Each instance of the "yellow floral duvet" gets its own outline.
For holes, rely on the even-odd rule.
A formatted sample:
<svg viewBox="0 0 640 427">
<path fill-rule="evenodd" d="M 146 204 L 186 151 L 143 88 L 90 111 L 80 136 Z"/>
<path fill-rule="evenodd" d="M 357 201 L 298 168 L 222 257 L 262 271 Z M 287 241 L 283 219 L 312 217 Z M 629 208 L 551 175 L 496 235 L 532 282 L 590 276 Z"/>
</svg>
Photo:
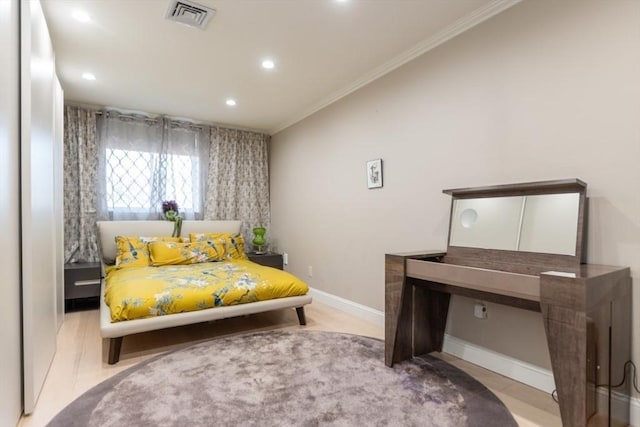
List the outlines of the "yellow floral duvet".
<svg viewBox="0 0 640 427">
<path fill-rule="evenodd" d="M 156 267 L 151 266 L 138 268 L 112 269 L 106 275 L 105 301 L 110 308 L 112 322 L 157 316 L 163 315 L 293 296 L 305 295 L 308 291 L 308 286 L 290 273 L 257 264 L 247 260 L 231 260 L 233 261 L 210 262 L 188 265 L 171 265 Z"/>
</svg>

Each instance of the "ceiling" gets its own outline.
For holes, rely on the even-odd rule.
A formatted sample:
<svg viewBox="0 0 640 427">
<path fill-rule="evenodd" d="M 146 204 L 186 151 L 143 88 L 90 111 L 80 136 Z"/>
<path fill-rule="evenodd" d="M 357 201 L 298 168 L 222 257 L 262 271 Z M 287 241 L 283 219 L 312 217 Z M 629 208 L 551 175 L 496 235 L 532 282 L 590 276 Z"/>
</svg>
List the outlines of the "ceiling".
<svg viewBox="0 0 640 427">
<path fill-rule="evenodd" d="M 168 115 L 274 133 L 283 129 L 465 30 L 514 4 L 516 0 L 196 0 L 199 4 L 215 9 L 216 13 L 204 31 L 164 19 L 172 0 L 42 0 L 54 47 L 58 73 L 67 101 Z M 92 20 L 86 23 L 77 22 L 71 15 L 76 10 L 86 11 Z M 270 70 L 262 69 L 261 62 L 266 58 L 272 59 L 276 66 Z M 96 80 L 88 81 L 81 77 L 84 72 L 94 73 Z M 230 97 L 238 104 L 230 108 L 224 103 Z"/>
</svg>

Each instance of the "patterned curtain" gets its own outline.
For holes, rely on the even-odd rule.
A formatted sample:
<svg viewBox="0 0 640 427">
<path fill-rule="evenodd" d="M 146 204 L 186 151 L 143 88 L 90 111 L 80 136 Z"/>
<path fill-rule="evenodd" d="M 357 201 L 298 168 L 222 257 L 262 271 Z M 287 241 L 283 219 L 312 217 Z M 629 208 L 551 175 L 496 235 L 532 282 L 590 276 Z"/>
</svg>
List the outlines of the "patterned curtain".
<svg viewBox="0 0 640 427">
<path fill-rule="evenodd" d="M 259 226 L 269 228 L 270 220 L 268 157 L 268 149 L 269 135 L 247 131 L 214 127 L 211 131 L 211 142 L 209 160 L 209 172 L 205 202 L 205 219 L 216 220 L 243 220 L 243 234 L 248 244 L 247 248 L 251 248 L 252 229 Z"/>
<path fill-rule="evenodd" d="M 65 263 L 76 262 L 95 262 L 99 260 L 96 236 L 96 206 L 98 159 L 98 149 L 96 135 L 96 111 L 66 105 L 64 111 L 64 247 Z"/>
</svg>

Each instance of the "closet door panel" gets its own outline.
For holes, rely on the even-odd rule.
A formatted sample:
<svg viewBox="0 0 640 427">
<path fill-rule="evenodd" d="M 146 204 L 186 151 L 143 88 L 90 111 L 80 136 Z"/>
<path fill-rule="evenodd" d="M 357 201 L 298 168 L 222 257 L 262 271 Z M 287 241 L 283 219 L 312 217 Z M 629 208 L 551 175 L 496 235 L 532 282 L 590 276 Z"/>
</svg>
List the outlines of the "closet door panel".
<svg viewBox="0 0 640 427">
<path fill-rule="evenodd" d="M 64 307 L 65 302 L 64 289 L 64 223 L 63 188 L 64 174 L 63 167 L 64 163 L 63 154 L 64 122 L 64 100 L 62 87 L 57 77 L 54 80 L 54 145 L 53 149 L 54 163 L 54 209 L 55 213 L 54 222 L 55 235 L 54 240 L 55 250 L 54 254 L 56 298 L 56 310 L 57 320 L 56 325 L 58 331 L 64 320 Z"/>
<path fill-rule="evenodd" d="M 32 412 L 47 374 L 56 349 L 57 318 L 56 313 L 55 221 L 54 150 L 55 137 L 54 120 L 54 89 L 55 75 L 53 50 L 40 2 L 23 0 L 21 4 L 21 75 L 22 79 L 21 92 L 21 158 L 22 252 L 23 328 L 24 398 L 24 410 L 27 414 Z"/>
<path fill-rule="evenodd" d="M 20 145 L 19 74 L 20 70 L 19 51 L 19 0 L 0 0 L 0 61 L 3 65 L 0 69 L 0 204 L 2 208 L 2 231 L 0 235 L 0 247 L 4 248 L 0 261 L 0 271 L 2 275 L 2 308 L 0 312 L 0 339 L 4 347 L 0 354 L 0 375 L 2 383 L 0 387 L 0 425 L 5 426 L 17 425 L 22 411 L 22 354 L 21 349 L 20 248 Z"/>
</svg>

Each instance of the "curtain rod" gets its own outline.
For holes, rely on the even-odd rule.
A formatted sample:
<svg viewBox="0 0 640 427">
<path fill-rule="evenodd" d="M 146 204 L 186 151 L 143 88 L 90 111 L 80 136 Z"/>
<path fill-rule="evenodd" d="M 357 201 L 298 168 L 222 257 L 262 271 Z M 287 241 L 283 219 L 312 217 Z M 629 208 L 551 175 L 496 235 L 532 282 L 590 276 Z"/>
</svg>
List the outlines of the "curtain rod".
<svg viewBox="0 0 640 427">
<path fill-rule="evenodd" d="M 192 120 L 188 118 L 178 118 L 160 114 L 155 115 L 166 117 L 171 120 L 180 120 L 191 123 L 195 126 L 201 126 L 218 127 L 228 129 L 252 132 L 267 135 L 271 135 L 265 130 L 256 129 L 254 128 L 240 127 L 222 123 Z M 127 113 L 123 113 L 116 107 L 109 107 L 90 104 L 86 104 L 70 101 L 72 102 L 65 102 L 66 105 L 88 109 L 94 111 L 98 115 L 103 115 L 103 111 L 106 109 L 112 109 L 120 114 L 127 115 Z M 140 111 L 138 112 L 131 112 L 131 114 L 139 114 L 145 116 L 150 116 L 153 114 Z"/>
</svg>

